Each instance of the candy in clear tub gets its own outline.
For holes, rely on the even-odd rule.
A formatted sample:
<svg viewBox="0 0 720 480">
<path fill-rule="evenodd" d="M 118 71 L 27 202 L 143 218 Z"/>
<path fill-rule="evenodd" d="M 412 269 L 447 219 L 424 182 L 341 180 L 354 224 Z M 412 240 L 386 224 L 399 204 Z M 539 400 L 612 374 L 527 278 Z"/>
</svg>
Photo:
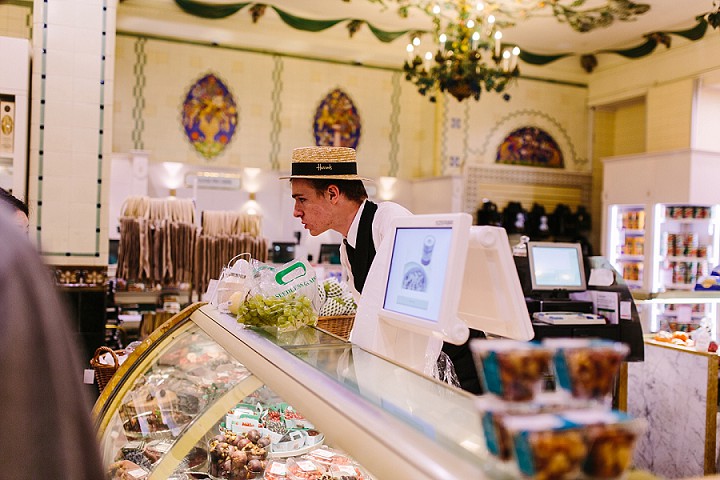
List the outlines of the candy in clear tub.
<svg viewBox="0 0 720 480">
<path fill-rule="evenodd" d="M 564 420 L 560 415 L 546 414 L 539 414 L 532 416 L 505 417 L 504 422 L 513 442 L 513 452 L 518 469 L 524 478 L 540 480 L 567 480 L 579 478 L 582 467 L 588 451 L 582 430 L 576 425 Z"/>
<path fill-rule="evenodd" d="M 552 354 L 550 350 L 537 344 L 508 340 L 473 340 L 470 345 L 475 363 L 486 392 L 492 393 L 507 401 L 530 401 L 541 391 L 543 378 L 549 367 Z"/>
<path fill-rule="evenodd" d="M 582 410 L 584 411 L 567 412 L 563 415 L 566 419 L 578 425 L 582 425 L 588 449 L 588 453 L 581 469 L 585 478 L 597 480 L 611 480 L 621 478 L 631 464 L 634 450 L 637 440 L 647 427 L 644 419 L 634 419 L 622 412 L 614 411 Z"/>
<path fill-rule="evenodd" d="M 556 338 L 543 340 L 543 345 L 554 350 L 553 361 L 553 366 L 558 386 L 569 393 L 575 398 L 587 400 L 605 400 L 612 392 L 615 378 L 620 368 L 621 363 L 629 352 L 628 346 L 622 343 L 603 340 L 576 338 Z"/>
</svg>

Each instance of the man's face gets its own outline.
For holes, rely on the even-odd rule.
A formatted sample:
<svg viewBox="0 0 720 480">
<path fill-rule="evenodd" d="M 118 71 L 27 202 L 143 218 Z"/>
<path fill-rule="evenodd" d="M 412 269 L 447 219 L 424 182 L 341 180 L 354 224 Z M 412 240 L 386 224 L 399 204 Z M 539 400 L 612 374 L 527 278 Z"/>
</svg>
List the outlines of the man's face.
<svg viewBox="0 0 720 480">
<path fill-rule="evenodd" d="M 330 200 L 328 192 L 320 194 L 314 189 L 310 181 L 303 179 L 293 179 L 291 182 L 292 196 L 295 201 L 293 216 L 300 218 L 305 228 L 309 231 L 311 235 L 316 236 L 332 228 L 333 210 L 333 204 Z"/>
</svg>

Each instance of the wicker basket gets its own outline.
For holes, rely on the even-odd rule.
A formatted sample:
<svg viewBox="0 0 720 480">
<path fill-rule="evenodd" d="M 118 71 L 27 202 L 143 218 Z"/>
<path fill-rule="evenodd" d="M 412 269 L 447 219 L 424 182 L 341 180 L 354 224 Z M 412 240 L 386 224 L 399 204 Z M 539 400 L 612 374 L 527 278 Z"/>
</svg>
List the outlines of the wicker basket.
<svg viewBox="0 0 720 480">
<path fill-rule="evenodd" d="M 108 347 L 102 346 L 97 349 L 93 357 L 90 361 L 90 365 L 94 369 L 97 386 L 100 393 L 101 393 L 119 367 L 120 365 L 118 356 L 124 354 L 123 350 L 115 351 Z M 100 357 L 106 353 L 110 353 L 114 361 L 114 365 L 105 364 L 100 362 Z"/>
<path fill-rule="evenodd" d="M 324 316 L 318 317 L 317 328 L 337 336 L 347 341 L 353 326 L 355 315 L 341 315 L 339 316 Z"/>
</svg>

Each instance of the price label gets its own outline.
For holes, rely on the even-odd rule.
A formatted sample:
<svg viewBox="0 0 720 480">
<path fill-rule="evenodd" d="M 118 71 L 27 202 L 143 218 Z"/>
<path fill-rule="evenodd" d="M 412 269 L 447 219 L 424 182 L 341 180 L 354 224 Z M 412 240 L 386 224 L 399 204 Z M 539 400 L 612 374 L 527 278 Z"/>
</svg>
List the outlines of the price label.
<svg viewBox="0 0 720 480">
<path fill-rule="evenodd" d="M 287 469 L 285 464 L 279 463 L 273 463 L 270 468 L 269 471 L 273 474 L 285 476 L 287 472 Z"/>
<path fill-rule="evenodd" d="M 297 466 L 303 471 L 307 472 L 316 471 L 318 470 L 314 463 L 309 461 L 297 461 Z"/>
</svg>

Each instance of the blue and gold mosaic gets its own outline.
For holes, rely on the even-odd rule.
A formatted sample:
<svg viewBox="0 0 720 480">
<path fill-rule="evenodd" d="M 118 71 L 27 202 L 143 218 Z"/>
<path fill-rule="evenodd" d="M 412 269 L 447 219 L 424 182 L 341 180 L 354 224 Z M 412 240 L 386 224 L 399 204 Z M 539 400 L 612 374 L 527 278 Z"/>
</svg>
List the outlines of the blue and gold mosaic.
<svg viewBox="0 0 720 480">
<path fill-rule="evenodd" d="M 221 153 L 230 142 L 235 133 L 238 120 L 238 110 L 234 99 L 227 87 L 220 79 L 213 74 L 208 74 L 201 78 L 192 86 L 185 99 L 182 112 L 182 122 L 187 138 L 196 150 L 207 159 L 211 159 Z"/>
<path fill-rule="evenodd" d="M 543 129 L 531 126 L 527 126 L 512 131 L 503 141 L 497 149 L 496 158 L 496 163 L 541 167 L 564 168 L 564 160 L 562 152 L 553 137 Z"/>
<path fill-rule="evenodd" d="M 356 108 L 349 96 L 340 89 L 334 89 L 320 103 L 315 114 L 313 127 L 316 145 L 321 146 L 338 146 L 356 148 L 359 142 L 361 131 L 361 120 Z"/>
</svg>

